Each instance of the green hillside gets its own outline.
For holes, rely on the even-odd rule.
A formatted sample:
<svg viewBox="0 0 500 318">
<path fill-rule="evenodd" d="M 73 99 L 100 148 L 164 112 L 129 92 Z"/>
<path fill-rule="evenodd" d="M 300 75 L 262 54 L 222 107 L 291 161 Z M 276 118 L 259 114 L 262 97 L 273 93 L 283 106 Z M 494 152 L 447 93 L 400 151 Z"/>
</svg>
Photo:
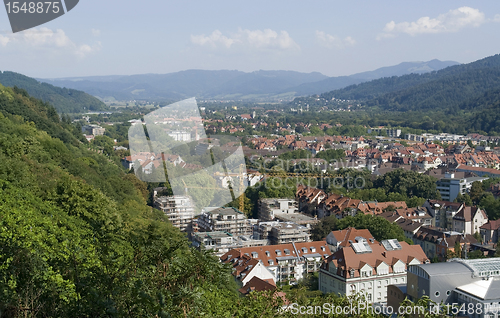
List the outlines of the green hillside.
<svg viewBox="0 0 500 318">
<path fill-rule="evenodd" d="M 47 83 L 42 83 L 32 78 L 13 72 L 3 71 L 5 72 L 0 72 L 0 84 L 10 87 L 16 86 L 26 90 L 30 95 L 54 106 L 58 113 L 79 113 L 91 111 L 97 111 L 106 110 L 107 106 L 102 102 L 96 98 L 84 92 L 77 90 L 57 87 Z"/>
<path fill-rule="evenodd" d="M 200 305 L 198 299 L 206 293 L 234 293 L 226 286 L 231 286 L 232 278 L 213 256 L 192 249 L 182 234 L 170 225 L 162 213 L 147 206 L 143 193 L 147 193 L 145 185 L 104 156 L 90 151 L 69 132 L 59 120 L 54 109 L 50 106 L 27 96 L 24 91 L 0 87 L 0 230 L 0 313 L 6 317 L 152 317 L 159 313 L 168 313 L 175 318 L 186 310 L 190 312 Z M 67 136 L 66 142 L 54 137 L 59 134 Z"/>
</svg>

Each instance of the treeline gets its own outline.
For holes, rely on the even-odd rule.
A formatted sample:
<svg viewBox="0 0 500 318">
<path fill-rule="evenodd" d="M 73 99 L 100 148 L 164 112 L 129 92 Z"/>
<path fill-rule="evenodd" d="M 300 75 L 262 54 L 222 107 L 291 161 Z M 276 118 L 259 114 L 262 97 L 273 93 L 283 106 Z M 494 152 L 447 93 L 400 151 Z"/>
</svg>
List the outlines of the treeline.
<svg viewBox="0 0 500 318">
<path fill-rule="evenodd" d="M 400 241 L 405 241 L 410 244 L 414 244 L 411 240 L 406 238 L 404 232 L 398 225 L 378 216 L 366 215 L 362 213 L 359 213 L 354 216 L 347 216 L 339 220 L 334 216 L 330 216 L 323 219 L 321 221 L 314 225 L 311 231 L 311 239 L 315 241 L 325 239 L 328 234 L 332 231 L 342 230 L 351 227 L 358 229 L 368 229 L 375 239 L 378 241 L 389 239 L 397 239 Z"/>
</svg>

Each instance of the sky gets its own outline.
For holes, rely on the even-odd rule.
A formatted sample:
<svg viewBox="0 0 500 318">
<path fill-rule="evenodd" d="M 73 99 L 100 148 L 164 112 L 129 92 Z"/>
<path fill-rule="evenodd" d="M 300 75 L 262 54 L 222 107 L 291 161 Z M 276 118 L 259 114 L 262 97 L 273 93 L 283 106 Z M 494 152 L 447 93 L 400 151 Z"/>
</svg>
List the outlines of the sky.
<svg viewBox="0 0 500 318">
<path fill-rule="evenodd" d="M 96 0 L 81 0 L 75 8 L 59 18 L 35 28 L 12 34 L 6 11 L 0 8 L 0 71 L 8 70 L 39 78 L 47 78 L 177 72 L 189 69 L 254 71 L 259 70 L 290 70 L 304 72 L 319 72 L 328 76 L 348 75 L 410 61 L 447 60 L 468 63 L 500 52 L 500 5 L 498 0 L 470 1 L 451 0 L 431 1 L 334 1 L 259 0 L 243 1 Z"/>
</svg>

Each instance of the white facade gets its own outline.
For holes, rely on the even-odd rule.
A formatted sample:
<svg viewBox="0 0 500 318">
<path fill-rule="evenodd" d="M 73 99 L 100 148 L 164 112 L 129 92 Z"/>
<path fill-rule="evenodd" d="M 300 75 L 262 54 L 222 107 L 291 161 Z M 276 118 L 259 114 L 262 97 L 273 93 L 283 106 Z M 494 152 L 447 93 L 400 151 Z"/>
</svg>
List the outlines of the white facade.
<svg viewBox="0 0 500 318">
<path fill-rule="evenodd" d="M 176 141 L 180 141 L 189 142 L 192 140 L 191 135 L 191 133 L 183 131 L 173 131 L 168 133 L 168 135 L 174 139 Z"/>
<path fill-rule="evenodd" d="M 319 273 L 319 290 L 325 293 L 333 293 L 350 296 L 359 293 L 363 294 L 368 303 L 387 303 L 387 285 L 406 284 L 406 271 L 408 266 L 420 264 L 429 260 L 419 245 L 409 245 L 405 242 L 399 242 L 395 240 L 388 240 L 371 244 L 360 236 L 349 247 L 345 247 L 337 251 L 322 264 Z"/>
<path fill-rule="evenodd" d="M 192 221 L 195 215 L 195 211 L 194 207 L 191 202 L 190 198 L 185 196 L 163 196 L 155 199 L 154 203 L 154 207 L 164 212 L 168 218 L 171 223 L 182 231 L 188 231 Z"/>
</svg>

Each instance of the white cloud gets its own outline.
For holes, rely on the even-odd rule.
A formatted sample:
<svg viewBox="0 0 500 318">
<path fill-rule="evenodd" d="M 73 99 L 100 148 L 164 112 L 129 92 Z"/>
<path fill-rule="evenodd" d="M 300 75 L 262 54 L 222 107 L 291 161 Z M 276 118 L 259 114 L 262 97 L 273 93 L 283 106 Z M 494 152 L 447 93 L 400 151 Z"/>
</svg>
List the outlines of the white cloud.
<svg viewBox="0 0 500 318">
<path fill-rule="evenodd" d="M 316 39 L 322 47 L 323 46 L 329 48 L 333 48 L 342 49 L 351 46 L 352 46 L 357 43 L 356 42 L 353 38 L 349 36 L 343 39 L 340 38 L 340 37 L 328 34 L 322 31 L 316 31 Z"/>
<path fill-rule="evenodd" d="M 2 35 L 0 35 L 0 44 L 4 47 L 9 43 L 10 39 L 9 37 L 6 37 Z"/>
<path fill-rule="evenodd" d="M 101 31 L 98 29 L 92 29 L 91 31 L 93 36 L 96 36 L 97 37 L 101 35 Z"/>
<path fill-rule="evenodd" d="M 422 17 L 413 22 L 403 22 L 397 23 L 393 21 L 387 23 L 384 29 L 384 33 L 377 36 L 379 40 L 390 35 L 394 35 L 400 33 L 405 33 L 413 36 L 421 34 L 430 34 L 450 32 L 456 32 L 465 27 L 477 27 L 486 22 L 485 14 L 477 9 L 465 6 L 450 11 L 435 18 L 426 17 Z"/>
<path fill-rule="evenodd" d="M 28 44 L 35 46 L 54 46 L 60 48 L 69 46 L 73 44 L 73 42 L 66 35 L 64 31 L 58 28 L 55 32 L 45 27 L 43 27 L 39 29 L 30 29 L 20 33 L 20 38 L 14 35 L 14 40 L 20 40 Z"/>
<path fill-rule="evenodd" d="M 79 45 L 75 44 L 65 33 L 62 29 L 58 29 L 54 31 L 45 27 L 38 28 L 40 29 L 34 28 L 21 32 L 4 36 L 0 35 L 0 44 L 5 47 L 8 45 L 23 47 L 27 46 L 32 47 L 39 48 L 52 49 L 58 51 L 68 51 L 76 55 L 77 57 L 82 58 L 101 49 L 101 42 L 98 42 L 94 45 L 83 44 Z"/>
<path fill-rule="evenodd" d="M 207 36 L 203 35 L 191 35 L 191 42 L 194 44 L 198 45 L 203 46 L 207 45 L 213 48 L 215 48 L 221 45 L 227 48 L 230 48 L 236 41 L 225 36 L 218 30 L 214 30 L 211 35 Z"/>
<path fill-rule="evenodd" d="M 299 45 L 294 41 L 286 31 L 280 31 L 279 33 L 271 29 L 257 30 L 239 29 L 237 32 L 227 36 L 218 30 L 213 31 L 209 36 L 201 35 L 191 35 L 191 43 L 201 46 L 207 46 L 213 48 L 223 47 L 227 49 L 238 46 L 249 47 L 259 49 L 295 50 L 300 49 Z"/>
</svg>

